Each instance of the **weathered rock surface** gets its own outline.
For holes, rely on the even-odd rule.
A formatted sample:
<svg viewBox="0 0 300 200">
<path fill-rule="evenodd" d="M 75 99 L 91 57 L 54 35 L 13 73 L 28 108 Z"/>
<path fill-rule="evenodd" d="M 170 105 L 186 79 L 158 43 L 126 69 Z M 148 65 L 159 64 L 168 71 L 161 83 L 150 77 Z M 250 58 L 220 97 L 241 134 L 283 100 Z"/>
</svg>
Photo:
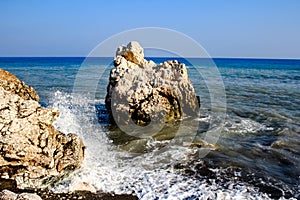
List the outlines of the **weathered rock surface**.
<svg viewBox="0 0 300 200">
<path fill-rule="evenodd" d="M 188 77 L 186 65 L 175 60 L 171 61 L 167 61 L 157 65 L 152 61 L 147 61 L 144 57 L 143 49 L 138 43 L 133 41 L 126 46 L 120 46 L 117 51 L 114 60 L 114 67 L 111 71 L 110 76 L 106 99 L 106 107 L 115 122 L 124 125 L 128 124 L 132 119 L 134 123 L 143 126 L 149 124 L 150 122 L 159 123 L 171 122 L 187 116 L 197 116 L 199 113 L 199 106 L 194 89 Z"/>
<path fill-rule="evenodd" d="M 16 181 L 18 188 L 43 188 L 66 175 L 71 171 L 80 166 L 84 156 L 84 148 L 82 140 L 76 134 L 70 134 L 66 135 L 60 131 L 56 130 L 52 124 L 59 115 L 59 110 L 52 108 L 43 108 L 38 102 L 39 97 L 32 87 L 26 85 L 9 72 L 0 69 L 0 162 L 0 177 L 4 179 L 11 179 Z"/>
</svg>

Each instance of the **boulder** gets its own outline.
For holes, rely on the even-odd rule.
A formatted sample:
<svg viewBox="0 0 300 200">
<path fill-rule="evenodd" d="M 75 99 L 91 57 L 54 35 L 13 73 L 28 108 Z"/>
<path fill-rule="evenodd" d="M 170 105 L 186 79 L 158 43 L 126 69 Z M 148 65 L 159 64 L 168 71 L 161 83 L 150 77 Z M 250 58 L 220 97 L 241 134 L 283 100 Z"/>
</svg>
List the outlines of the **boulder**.
<svg viewBox="0 0 300 200">
<path fill-rule="evenodd" d="M 26 192 L 19 194 L 17 194 L 8 190 L 2 190 L 0 193 L 0 200 L 42 200 L 42 199 L 39 195 L 32 193 L 24 193 Z"/>
<path fill-rule="evenodd" d="M 16 200 L 18 196 L 17 194 L 11 191 L 4 189 L 6 190 L 2 190 L 0 193 L 0 200 Z"/>
<path fill-rule="evenodd" d="M 44 108 L 38 103 L 39 97 L 32 87 L 28 86 L 9 72 L 0 69 L 0 162 L 0 178 L 7 179 L 16 181 L 17 188 L 23 189 L 26 188 L 43 188 L 65 176 L 72 171 L 79 167 L 84 157 L 84 148 L 82 140 L 76 135 L 71 133 L 67 135 L 55 129 L 52 124 L 59 115 L 59 111 L 54 108 Z"/>
<path fill-rule="evenodd" d="M 32 193 L 22 193 L 18 195 L 16 199 L 17 200 L 42 200 L 42 199 L 39 195 Z"/>
<path fill-rule="evenodd" d="M 138 42 L 133 41 L 126 46 L 120 46 L 117 50 L 114 60 L 114 67 L 111 71 L 109 79 L 109 83 L 107 88 L 106 107 L 113 121 L 118 124 L 125 125 L 130 124 L 131 121 L 140 126 L 145 126 L 151 123 L 165 123 L 172 122 L 190 116 L 194 117 L 199 115 L 199 106 L 197 98 L 195 94 L 195 90 L 188 77 L 187 69 L 184 63 L 181 63 L 176 60 L 170 61 L 166 61 L 158 65 L 153 62 L 145 59 L 143 49 Z"/>
</svg>

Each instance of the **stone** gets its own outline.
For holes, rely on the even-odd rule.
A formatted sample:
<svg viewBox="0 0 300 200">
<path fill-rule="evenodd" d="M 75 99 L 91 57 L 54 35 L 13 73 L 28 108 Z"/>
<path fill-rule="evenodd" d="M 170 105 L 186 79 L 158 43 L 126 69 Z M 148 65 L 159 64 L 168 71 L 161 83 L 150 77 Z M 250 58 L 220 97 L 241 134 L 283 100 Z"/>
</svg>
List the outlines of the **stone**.
<svg viewBox="0 0 300 200">
<path fill-rule="evenodd" d="M 97 192 L 96 188 L 90 183 L 88 182 L 80 182 L 73 184 L 74 185 L 70 188 L 69 192 L 73 192 L 72 193 L 80 191 L 86 191 L 96 194 Z"/>
<path fill-rule="evenodd" d="M 18 196 L 16 193 L 10 191 L 5 189 L 6 190 L 2 190 L 0 193 L 0 200 L 16 200 Z"/>
<path fill-rule="evenodd" d="M 144 54 L 143 49 L 137 42 L 133 41 L 126 46 L 120 46 L 117 50 L 114 60 L 114 67 L 111 71 L 109 79 L 109 83 L 107 89 L 106 102 L 106 107 L 111 117 L 112 121 L 119 125 L 126 125 L 131 123 L 131 121 L 140 126 L 146 126 L 150 123 L 167 123 L 182 119 L 189 116 L 194 117 L 199 116 L 199 105 L 194 88 L 188 77 L 187 69 L 184 63 L 181 63 L 176 60 L 170 61 L 166 61 L 158 65 L 151 61 L 144 59 Z"/>
<path fill-rule="evenodd" d="M 54 108 L 44 108 L 38 103 L 39 97 L 32 87 L 27 85 L 8 72 L 0 69 L 0 161 L 0 177 L 4 179 L 16 181 L 17 188 L 22 189 L 44 188 L 67 175 L 75 169 L 79 167 L 83 160 L 84 156 L 84 146 L 82 140 L 76 135 L 72 133 L 67 135 L 55 129 L 52 123 L 56 120 L 59 115 L 59 111 Z"/>
<path fill-rule="evenodd" d="M 42 200 L 42 199 L 39 195 L 32 193 L 22 193 L 18 195 L 16 199 L 17 200 Z"/>
<path fill-rule="evenodd" d="M 42 199 L 39 195 L 32 193 L 25 193 L 17 194 L 11 191 L 5 189 L 0 192 L 0 200 L 42 200 Z"/>
</svg>

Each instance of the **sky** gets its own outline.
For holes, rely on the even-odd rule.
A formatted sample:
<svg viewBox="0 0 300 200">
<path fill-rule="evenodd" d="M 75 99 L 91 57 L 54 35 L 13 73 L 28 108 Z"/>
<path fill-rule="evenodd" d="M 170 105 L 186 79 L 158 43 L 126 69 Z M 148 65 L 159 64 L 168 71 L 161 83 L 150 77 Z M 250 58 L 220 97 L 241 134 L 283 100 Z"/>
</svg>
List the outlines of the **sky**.
<svg viewBox="0 0 300 200">
<path fill-rule="evenodd" d="M 201 0 L 171 1 L 165 0 L 139 1 L 129 0 L 125 1 L 117 0 L 110 1 L 82 0 L 64 1 L 54 0 L 50 1 L 28 0 L 24 1 L 18 0 L 0 0 L 0 56 L 87 56 L 97 45 L 111 36 L 127 30 L 145 27 L 158 27 L 171 29 L 183 33 L 196 41 L 213 57 L 248 57 L 271 58 L 300 58 L 300 0 L 213 0 L 207 1 Z"/>
</svg>

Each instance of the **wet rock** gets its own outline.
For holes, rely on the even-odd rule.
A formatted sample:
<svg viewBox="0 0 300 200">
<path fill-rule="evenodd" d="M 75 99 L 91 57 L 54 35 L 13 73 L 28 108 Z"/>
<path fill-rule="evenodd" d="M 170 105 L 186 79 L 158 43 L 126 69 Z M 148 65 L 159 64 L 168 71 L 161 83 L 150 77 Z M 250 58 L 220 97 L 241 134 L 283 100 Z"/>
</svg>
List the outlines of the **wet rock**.
<svg viewBox="0 0 300 200">
<path fill-rule="evenodd" d="M 138 200 L 138 198 L 133 194 L 119 194 L 103 193 L 99 192 L 95 193 L 93 193 L 86 191 L 76 191 L 78 192 L 66 193 L 50 193 L 52 192 L 41 193 L 40 196 L 45 200 L 53 200 L 62 199 L 71 200 L 75 199 L 90 200 Z"/>
<path fill-rule="evenodd" d="M 111 71 L 106 99 L 106 107 L 114 121 L 118 124 L 127 125 L 132 121 L 136 124 L 143 126 L 148 125 L 150 122 L 159 123 L 171 122 L 189 116 L 198 116 L 199 112 L 199 106 L 195 91 L 188 77 L 187 69 L 185 65 L 175 60 L 171 61 L 167 61 L 157 65 L 152 61 L 147 61 L 144 57 L 143 48 L 136 42 L 131 42 L 126 46 L 120 46 L 117 51 L 114 60 L 114 67 Z"/>
<path fill-rule="evenodd" d="M 65 176 L 73 170 L 79 167 L 84 157 L 84 147 L 81 139 L 76 134 L 70 134 L 66 135 L 60 131 L 56 130 L 52 124 L 59 115 L 59 111 L 54 108 L 44 108 L 38 102 L 39 97 L 32 87 L 28 86 L 10 73 L 0 69 L 0 161 L 0 178 L 10 180 L 16 181 L 17 188 L 42 188 Z"/>
<path fill-rule="evenodd" d="M 9 190 L 2 190 L 0 193 L 0 200 L 42 200 L 40 199 L 47 200 L 56 200 L 60 199 L 71 200 L 75 199 L 90 200 L 121 200 L 119 199 L 126 200 L 137 200 L 138 198 L 133 194 L 116 194 L 97 192 L 82 191 L 78 191 L 66 193 L 54 193 L 50 191 L 40 190 L 31 191 L 23 190 L 18 190 L 17 192 L 13 192 Z"/>
</svg>

